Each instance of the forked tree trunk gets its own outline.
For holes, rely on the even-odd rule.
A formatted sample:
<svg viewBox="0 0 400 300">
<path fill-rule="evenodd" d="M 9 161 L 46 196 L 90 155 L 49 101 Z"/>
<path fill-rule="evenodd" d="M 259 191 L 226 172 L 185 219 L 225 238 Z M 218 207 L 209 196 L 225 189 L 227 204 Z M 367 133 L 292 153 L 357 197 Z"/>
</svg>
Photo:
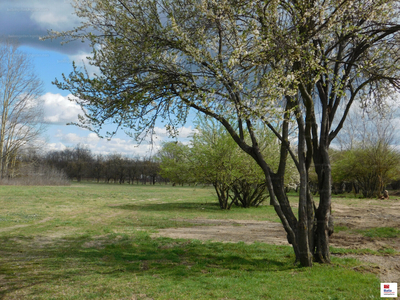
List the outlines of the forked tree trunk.
<svg viewBox="0 0 400 300">
<path fill-rule="evenodd" d="M 309 211 L 308 206 L 309 201 L 306 192 L 299 196 L 306 198 L 299 200 L 299 219 L 297 220 L 291 208 L 282 183 L 281 177 L 276 174 L 269 174 L 269 177 L 272 179 L 268 188 L 271 189 L 270 194 L 271 200 L 277 213 L 280 218 L 286 232 L 288 241 L 292 246 L 296 257 L 296 261 L 299 261 L 302 266 L 312 266 L 313 255 L 314 231 L 314 218 L 309 219 Z M 302 189 L 307 189 L 307 185 L 303 185 Z M 268 176 L 266 173 L 267 182 L 268 184 Z M 304 207 L 300 210 L 300 205 Z"/>
<path fill-rule="evenodd" d="M 283 176 L 273 173 L 268 168 L 264 169 L 268 188 L 270 192 L 271 201 L 274 206 L 275 210 L 280 218 L 287 234 L 288 241 L 292 246 L 297 260 L 303 266 L 312 266 L 313 260 L 322 263 L 330 263 L 329 236 L 333 229 L 330 225 L 331 215 L 331 171 L 328 153 L 326 150 L 320 161 L 320 167 L 318 169 L 320 200 L 319 206 L 316 210 L 310 189 L 308 183 L 308 171 L 305 167 L 301 168 L 301 178 L 299 198 L 299 211 L 298 218 L 294 215 L 284 189 Z"/>
</svg>

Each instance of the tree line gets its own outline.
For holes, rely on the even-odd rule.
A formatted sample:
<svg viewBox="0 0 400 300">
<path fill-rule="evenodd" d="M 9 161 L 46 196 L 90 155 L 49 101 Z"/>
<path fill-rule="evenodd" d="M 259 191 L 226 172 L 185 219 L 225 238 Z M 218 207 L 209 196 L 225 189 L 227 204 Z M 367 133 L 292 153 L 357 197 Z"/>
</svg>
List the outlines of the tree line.
<svg viewBox="0 0 400 300">
<path fill-rule="evenodd" d="M 154 184 L 167 181 L 159 175 L 159 163 L 153 157 L 136 157 L 134 158 L 115 153 L 106 155 L 100 154 L 94 154 L 87 148 L 79 144 L 73 148 L 67 148 L 63 150 L 56 150 L 41 154 L 36 152 L 22 151 L 18 157 L 17 171 L 13 172 L 18 176 L 23 177 L 27 175 L 27 165 L 29 170 L 46 167 L 48 169 L 56 170 L 63 173 L 70 180 L 75 180 L 79 182 L 84 180 L 88 181 L 112 183 L 127 184 Z"/>
<path fill-rule="evenodd" d="M 70 180 L 128 184 L 145 184 L 170 183 L 174 185 L 209 185 L 214 187 L 220 208 L 228 209 L 233 205 L 245 207 L 258 206 L 270 197 L 268 192 L 261 168 L 247 155 L 241 151 L 237 144 L 231 139 L 226 129 L 214 120 L 199 115 L 195 120 L 196 129 L 187 145 L 177 142 L 166 142 L 153 157 L 134 158 L 115 153 L 106 155 L 92 153 L 88 148 L 81 145 L 66 149 L 39 154 L 31 149 L 21 151 L 15 157 L 14 165 L 10 169 L 9 177 L 25 177 L 36 168 L 36 173 L 56 175 L 45 170 L 55 170 Z M 332 184 L 331 189 L 333 194 L 351 193 L 364 198 L 381 197 L 385 189 L 398 189 L 400 185 L 400 151 L 393 146 L 395 129 L 392 125 L 392 119 L 373 116 L 358 122 L 364 129 L 363 133 L 355 132 L 354 126 L 347 129 L 346 137 L 353 136 L 352 141 L 342 141 L 341 145 L 342 149 L 335 148 L 329 149 L 332 165 Z M 274 169 L 279 167 L 279 140 L 268 132 L 264 132 L 264 144 L 260 145 L 265 158 Z M 294 190 L 298 192 L 300 179 L 295 165 L 289 161 L 285 175 L 285 191 Z M 315 173 L 310 172 L 309 184 L 314 195 L 318 195 L 318 179 Z"/>
</svg>

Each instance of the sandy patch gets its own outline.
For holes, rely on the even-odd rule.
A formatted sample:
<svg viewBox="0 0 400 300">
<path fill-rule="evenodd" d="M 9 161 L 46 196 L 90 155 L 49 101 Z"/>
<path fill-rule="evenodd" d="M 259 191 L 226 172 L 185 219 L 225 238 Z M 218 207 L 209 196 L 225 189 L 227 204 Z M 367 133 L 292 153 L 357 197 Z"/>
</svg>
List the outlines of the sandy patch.
<svg viewBox="0 0 400 300">
<path fill-rule="evenodd" d="M 205 240 L 224 242 L 243 242 L 248 243 L 261 242 L 278 245 L 289 245 L 286 238 L 286 234 L 283 227 L 280 223 L 276 223 L 264 221 L 231 220 L 199 219 L 177 219 L 176 221 L 188 222 L 199 226 L 180 228 L 175 228 L 161 229 L 152 236 L 156 237 L 160 236 L 174 238 Z M 346 226 L 351 229 L 366 229 L 376 227 L 387 227 L 400 228 L 400 202 L 395 200 L 387 200 L 383 201 L 375 200 L 359 200 L 364 202 L 357 203 L 356 207 L 339 204 L 333 204 L 332 207 L 336 226 Z M 381 239 L 364 237 L 360 234 L 350 234 L 343 231 L 334 234 L 331 238 L 331 246 L 339 248 L 383 250 L 390 248 L 400 252 L 400 238 Z M 370 267 L 365 271 L 370 271 L 378 274 L 382 282 L 400 282 L 400 255 L 389 255 L 385 256 L 369 255 L 347 255 L 342 257 L 353 257 L 369 263 Z"/>
</svg>

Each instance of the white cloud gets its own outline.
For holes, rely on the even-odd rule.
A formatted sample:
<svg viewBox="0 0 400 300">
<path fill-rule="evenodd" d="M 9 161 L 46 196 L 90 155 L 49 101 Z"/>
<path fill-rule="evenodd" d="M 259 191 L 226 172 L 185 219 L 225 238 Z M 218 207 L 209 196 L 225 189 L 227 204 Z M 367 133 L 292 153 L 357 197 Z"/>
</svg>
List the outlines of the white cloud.
<svg viewBox="0 0 400 300">
<path fill-rule="evenodd" d="M 182 138 L 188 138 L 196 132 L 198 131 L 196 129 L 192 129 L 192 127 L 190 126 L 188 127 L 182 127 L 179 131 L 179 137 Z"/>
<path fill-rule="evenodd" d="M 74 41 L 61 46 L 61 39 L 41 41 L 38 39 L 48 35 L 48 30 L 54 30 L 59 32 L 71 30 L 81 25 L 82 19 L 77 17 L 71 4 L 72 0 L 0 0 L 0 36 L 7 36 L 16 40 L 21 45 L 26 45 L 37 48 L 42 48 L 64 53 L 76 53 L 80 50 L 84 49 L 88 52 L 90 48 L 88 43 L 81 43 L 81 41 Z"/>
<path fill-rule="evenodd" d="M 67 148 L 66 147 L 64 144 L 63 144 L 59 142 L 57 143 L 47 143 L 46 146 L 46 150 L 49 151 L 61 151 Z"/>
<path fill-rule="evenodd" d="M 44 103 L 44 113 L 45 111 L 44 122 L 52 124 L 60 124 L 64 125 L 69 122 L 77 122 L 79 114 L 82 114 L 82 111 L 79 105 L 67 99 L 70 98 L 74 98 L 71 94 L 67 96 L 63 96 L 60 94 L 55 94 L 48 92 L 41 97 Z"/>
<path fill-rule="evenodd" d="M 148 156 L 157 152 L 160 146 L 156 144 L 152 146 L 147 143 L 143 143 L 139 146 L 134 140 L 127 138 L 114 138 L 110 140 L 104 139 L 100 139 L 96 134 L 91 132 L 86 135 L 79 135 L 75 133 L 63 133 L 63 131 L 59 130 L 55 137 L 60 142 L 56 143 L 49 143 L 47 148 L 50 150 L 63 150 L 66 146 L 70 147 L 74 147 L 79 144 L 84 147 L 86 147 L 91 150 L 95 154 L 103 154 L 105 155 L 114 153 L 118 153 L 129 156 Z"/>
<path fill-rule="evenodd" d="M 177 129 L 178 134 L 177 139 L 186 139 L 190 137 L 196 130 L 190 126 L 188 127 L 182 127 Z M 165 127 L 156 127 L 154 128 L 155 134 L 155 138 L 158 140 L 164 140 L 169 138 L 170 137 L 168 132 Z"/>
<path fill-rule="evenodd" d="M 117 153 L 133 157 L 138 156 L 142 157 L 149 156 L 156 154 L 161 147 L 162 142 L 168 140 L 167 133 L 164 128 L 156 127 L 155 129 L 156 133 L 153 137 L 153 144 L 147 141 L 143 141 L 139 146 L 136 141 L 128 137 L 115 137 L 110 140 L 99 138 L 94 132 L 82 131 L 78 134 L 69 132 L 64 132 L 64 130 L 58 130 L 54 136 L 55 142 L 49 143 L 47 145 L 47 150 L 63 150 L 65 146 L 73 147 L 79 144 L 90 149 L 95 154 L 102 154 L 106 155 L 108 154 Z M 180 131 L 188 133 L 192 131 L 191 127 L 182 127 Z M 179 137 L 178 140 L 182 140 Z"/>
<path fill-rule="evenodd" d="M 76 54 L 67 55 L 70 60 L 69 64 L 70 64 L 74 61 L 77 66 L 82 68 L 85 67 L 90 77 L 92 77 L 94 73 L 99 74 L 100 74 L 100 71 L 98 67 L 89 64 L 89 60 L 86 58 L 93 56 L 88 52 L 80 51 Z"/>
<path fill-rule="evenodd" d="M 25 9 L 31 8 L 31 20 L 37 23 L 41 28 L 46 29 L 51 29 L 59 31 L 70 30 L 79 25 L 80 22 L 78 17 L 74 13 L 74 9 L 69 1 L 65 0 L 60 1 L 48 0 L 42 0 L 38 1 L 26 0 L 25 4 L 19 5 L 21 7 Z"/>
</svg>

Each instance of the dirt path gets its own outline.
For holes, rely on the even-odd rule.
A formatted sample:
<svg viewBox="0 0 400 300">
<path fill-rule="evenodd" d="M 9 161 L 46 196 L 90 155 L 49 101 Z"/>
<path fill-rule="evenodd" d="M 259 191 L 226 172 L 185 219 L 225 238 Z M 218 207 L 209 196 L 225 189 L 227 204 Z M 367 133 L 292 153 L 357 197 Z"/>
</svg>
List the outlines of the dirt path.
<svg viewBox="0 0 400 300">
<path fill-rule="evenodd" d="M 175 228 L 161 229 L 155 236 L 165 236 L 163 237 L 219 241 L 222 242 L 237 242 L 242 241 L 246 243 L 261 242 L 279 245 L 289 245 L 286 239 L 286 234 L 281 224 L 265 221 L 257 221 L 235 220 L 226 219 L 222 220 L 208 219 L 195 219 L 191 220 L 181 219 L 179 221 L 184 221 L 200 225 L 187 228 Z M 376 202 L 380 200 L 365 200 L 361 203 L 354 206 L 349 206 L 341 204 L 333 204 L 332 207 L 336 226 L 345 226 L 350 229 L 367 229 L 377 227 L 391 227 L 400 229 L 400 201 L 394 200 L 389 200 Z M 344 231 L 333 234 L 331 238 L 331 246 L 339 248 L 382 250 L 390 248 L 400 252 L 400 238 L 392 238 L 388 239 L 380 238 L 371 238 L 365 237 L 360 234 L 349 233 Z M 352 257 L 370 263 L 368 271 L 378 274 L 382 282 L 398 282 L 400 287 L 400 255 L 389 255 L 385 256 L 369 255 L 346 255 L 346 257 Z"/>
<path fill-rule="evenodd" d="M 27 227 L 30 226 L 42 223 L 44 223 L 54 218 L 51 217 L 48 217 L 32 224 L 26 224 L 16 225 L 8 227 L 0 228 L 0 232 L 4 232 L 13 230 L 17 228 Z"/>
</svg>

